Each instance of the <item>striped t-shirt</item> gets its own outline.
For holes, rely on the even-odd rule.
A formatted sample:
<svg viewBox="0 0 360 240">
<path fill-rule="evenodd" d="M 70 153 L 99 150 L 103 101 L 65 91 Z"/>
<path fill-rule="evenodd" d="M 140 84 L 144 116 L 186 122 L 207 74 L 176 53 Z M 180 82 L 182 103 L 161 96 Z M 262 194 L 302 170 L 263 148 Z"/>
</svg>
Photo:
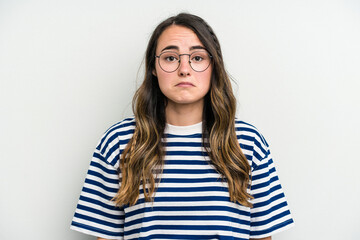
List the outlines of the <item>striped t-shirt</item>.
<svg viewBox="0 0 360 240">
<path fill-rule="evenodd" d="M 154 198 L 154 202 L 145 202 L 142 187 L 138 189 L 140 193 L 138 202 L 132 206 L 126 205 L 118 207 L 111 200 L 116 194 L 119 188 L 119 175 L 117 171 L 123 150 L 134 132 L 135 122 L 134 118 L 127 118 L 107 130 L 99 142 L 94 153 L 71 225 L 71 229 L 99 237 L 110 239 L 234 239 L 263 238 L 293 226 L 293 221 L 282 189 L 273 162 L 267 142 L 254 126 L 239 120 L 235 120 L 235 128 L 240 147 L 251 165 L 252 177 L 250 194 L 255 198 L 251 200 L 253 207 L 249 208 L 230 201 L 227 184 L 215 169 L 202 146 L 202 123 L 189 126 L 180 126 L 166 125 L 164 137 L 165 152 L 163 173 Z"/>
</svg>

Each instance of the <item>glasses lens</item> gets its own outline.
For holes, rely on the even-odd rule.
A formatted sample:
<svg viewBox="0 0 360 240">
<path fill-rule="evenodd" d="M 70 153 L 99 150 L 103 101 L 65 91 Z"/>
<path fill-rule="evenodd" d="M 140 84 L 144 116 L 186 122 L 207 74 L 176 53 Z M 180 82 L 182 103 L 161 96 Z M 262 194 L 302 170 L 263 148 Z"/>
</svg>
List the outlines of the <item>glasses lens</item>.
<svg viewBox="0 0 360 240">
<path fill-rule="evenodd" d="M 196 51 L 198 52 L 193 52 L 190 56 L 190 63 L 193 70 L 200 72 L 205 71 L 209 66 L 211 61 L 210 56 L 207 51 Z"/>
<path fill-rule="evenodd" d="M 179 64 L 179 56 L 177 53 L 173 52 L 162 52 L 164 53 L 160 54 L 159 61 L 160 66 L 163 70 L 167 72 L 171 72 L 175 71 L 178 68 Z"/>
<path fill-rule="evenodd" d="M 186 54 L 181 54 L 189 56 L 189 62 L 193 70 L 199 72 L 205 71 L 209 66 L 211 62 L 211 58 L 208 52 L 206 51 L 195 51 L 197 52 L 193 52 L 190 56 Z M 180 64 L 180 57 L 178 53 L 169 51 L 168 52 L 164 52 L 160 54 L 159 59 L 159 64 L 162 69 L 167 72 L 173 72 L 177 70 Z M 182 59 L 183 61 L 187 61 L 187 59 Z"/>
</svg>

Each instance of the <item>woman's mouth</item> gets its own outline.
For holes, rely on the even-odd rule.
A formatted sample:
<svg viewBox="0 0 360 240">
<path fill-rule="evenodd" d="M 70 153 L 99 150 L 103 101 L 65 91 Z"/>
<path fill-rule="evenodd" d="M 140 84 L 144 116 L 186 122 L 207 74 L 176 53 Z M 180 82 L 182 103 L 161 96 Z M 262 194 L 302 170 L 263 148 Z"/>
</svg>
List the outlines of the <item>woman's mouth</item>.
<svg viewBox="0 0 360 240">
<path fill-rule="evenodd" d="M 194 87 L 194 85 L 192 83 L 188 82 L 183 82 L 179 83 L 175 86 L 182 87 Z"/>
</svg>

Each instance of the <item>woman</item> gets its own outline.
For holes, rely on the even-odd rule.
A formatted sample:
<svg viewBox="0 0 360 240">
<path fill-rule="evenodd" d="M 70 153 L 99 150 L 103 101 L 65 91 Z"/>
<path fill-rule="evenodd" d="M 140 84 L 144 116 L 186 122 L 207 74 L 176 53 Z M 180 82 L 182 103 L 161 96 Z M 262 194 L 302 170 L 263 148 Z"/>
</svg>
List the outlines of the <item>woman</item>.
<svg viewBox="0 0 360 240">
<path fill-rule="evenodd" d="M 134 117 L 125 119 L 107 130 L 101 139 L 95 151 L 72 223 L 71 228 L 104 239 L 271 239 L 271 235 L 292 226 L 293 222 L 273 164 L 268 144 L 256 128 L 235 118 L 236 102 L 229 79 L 226 73 L 218 40 L 210 26 L 202 19 L 194 15 L 181 13 L 160 23 L 154 31 L 148 45 L 146 53 L 146 69 L 144 82 L 136 92 L 133 102 Z"/>
</svg>

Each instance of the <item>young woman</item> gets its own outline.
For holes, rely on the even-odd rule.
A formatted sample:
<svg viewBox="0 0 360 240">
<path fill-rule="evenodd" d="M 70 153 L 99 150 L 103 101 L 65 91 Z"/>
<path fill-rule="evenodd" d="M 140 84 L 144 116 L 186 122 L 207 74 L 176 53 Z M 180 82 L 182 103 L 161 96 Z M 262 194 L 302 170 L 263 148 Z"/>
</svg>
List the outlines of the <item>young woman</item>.
<svg viewBox="0 0 360 240">
<path fill-rule="evenodd" d="M 134 117 L 128 118 L 114 125 L 107 130 L 96 147 L 71 226 L 72 229 L 104 239 L 271 239 L 271 235 L 290 227 L 293 223 L 284 194 L 278 179 L 268 145 L 264 138 L 255 127 L 235 118 L 236 102 L 228 76 L 225 70 L 219 42 L 211 27 L 202 19 L 194 15 L 181 13 L 160 23 L 154 31 L 149 42 L 146 53 L 146 69 L 144 82 L 136 92 L 133 102 Z"/>
</svg>

